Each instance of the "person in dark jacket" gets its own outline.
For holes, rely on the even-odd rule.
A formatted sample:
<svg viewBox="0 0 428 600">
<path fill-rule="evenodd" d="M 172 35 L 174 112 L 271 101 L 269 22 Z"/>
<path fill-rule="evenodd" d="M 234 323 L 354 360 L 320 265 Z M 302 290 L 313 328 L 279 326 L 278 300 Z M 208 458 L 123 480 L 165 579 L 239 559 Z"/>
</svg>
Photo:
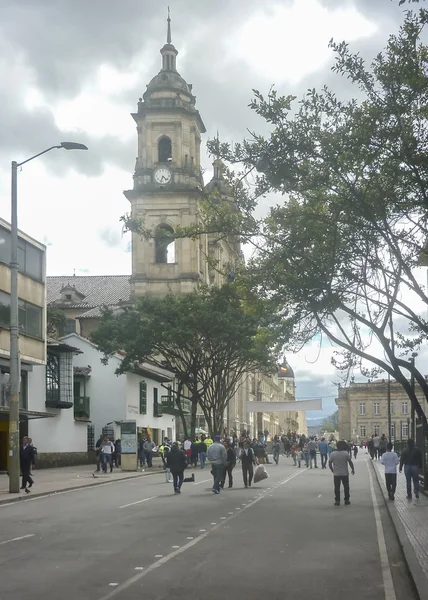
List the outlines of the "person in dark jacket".
<svg viewBox="0 0 428 600">
<path fill-rule="evenodd" d="M 419 448 L 416 447 L 413 439 L 408 439 L 408 448 L 403 450 L 401 454 L 400 461 L 399 471 L 401 474 L 404 464 L 404 471 L 406 479 L 407 489 L 407 499 L 412 499 L 412 481 L 413 479 L 414 493 L 416 498 L 419 498 L 419 469 L 422 468 L 422 454 Z"/>
<path fill-rule="evenodd" d="M 113 457 L 114 455 L 114 462 L 117 469 L 121 466 L 121 441 L 122 440 L 118 439 L 115 442 L 115 451 Z"/>
<path fill-rule="evenodd" d="M 256 464 L 256 457 L 253 450 L 246 440 L 243 445 L 243 448 L 240 454 L 240 458 L 242 465 L 243 478 L 245 487 L 246 488 L 251 485 L 253 477 L 253 465 Z"/>
<path fill-rule="evenodd" d="M 226 477 L 226 472 L 228 475 L 229 483 L 228 487 L 232 489 L 233 483 L 233 479 L 232 472 L 236 464 L 236 455 L 232 445 L 228 440 L 226 440 L 223 442 L 227 452 L 227 460 L 220 485 L 223 489 L 225 483 Z"/>
<path fill-rule="evenodd" d="M 205 436 L 202 436 L 201 439 L 200 443 L 198 445 L 200 468 L 203 469 L 205 465 L 206 458 L 207 452 L 207 445 L 205 442 Z"/>
<path fill-rule="evenodd" d="M 166 458 L 167 468 L 169 468 L 171 473 L 173 477 L 173 486 L 175 494 L 180 494 L 183 481 L 184 477 L 184 471 L 187 465 L 187 459 L 186 455 L 184 451 L 179 449 L 177 442 L 174 442 L 171 449 Z"/>
<path fill-rule="evenodd" d="M 22 473 L 22 484 L 21 489 L 24 489 L 26 493 L 31 493 L 27 486 L 31 488 L 34 482 L 30 474 L 32 465 L 34 465 L 35 458 L 34 449 L 30 442 L 29 437 L 24 437 L 20 452 L 20 465 Z"/>
<path fill-rule="evenodd" d="M 197 465 L 199 452 L 199 442 L 196 440 L 194 440 L 191 445 L 191 465 L 195 467 L 196 469 Z"/>
</svg>

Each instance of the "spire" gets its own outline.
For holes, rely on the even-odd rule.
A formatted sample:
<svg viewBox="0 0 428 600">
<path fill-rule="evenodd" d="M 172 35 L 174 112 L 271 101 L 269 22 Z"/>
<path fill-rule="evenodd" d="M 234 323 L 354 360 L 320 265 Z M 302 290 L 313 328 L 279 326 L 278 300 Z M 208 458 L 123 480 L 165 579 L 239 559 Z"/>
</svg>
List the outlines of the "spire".
<svg viewBox="0 0 428 600">
<path fill-rule="evenodd" d="M 174 46 L 172 45 L 171 40 L 171 26 L 170 9 L 168 5 L 167 30 L 167 42 L 161 50 L 162 58 L 162 71 L 176 71 L 176 57 L 178 53 Z"/>
<path fill-rule="evenodd" d="M 170 8 L 168 5 L 168 9 L 167 28 L 167 43 L 170 44 L 171 44 L 171 23 L 170 12 Z"/>
</svg>

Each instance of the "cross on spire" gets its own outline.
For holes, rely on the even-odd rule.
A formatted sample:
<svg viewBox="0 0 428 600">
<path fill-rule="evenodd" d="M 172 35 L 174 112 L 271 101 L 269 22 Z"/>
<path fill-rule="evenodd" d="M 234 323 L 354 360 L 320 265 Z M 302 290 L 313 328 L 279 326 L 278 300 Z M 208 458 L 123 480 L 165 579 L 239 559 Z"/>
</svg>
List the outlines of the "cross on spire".
<svg viewBox="0 0 428 600">
<path fill-rule="evenodd" d="M 170 12 L 170 8 L 168 5 L 168 9 L 167 28 L 167 43 L 170 44 L 171 44 L 171 23 Z"/>
</svg>

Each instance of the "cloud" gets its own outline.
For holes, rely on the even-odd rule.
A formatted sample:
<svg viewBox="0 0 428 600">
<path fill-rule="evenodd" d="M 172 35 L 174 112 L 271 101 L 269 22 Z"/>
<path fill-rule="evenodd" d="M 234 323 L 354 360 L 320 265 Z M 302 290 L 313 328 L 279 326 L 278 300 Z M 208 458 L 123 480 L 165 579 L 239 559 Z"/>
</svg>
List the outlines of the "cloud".
<svg viewBox="0 0 428 600">
<path fill-rule="evenodd" d="M 122 245 L 122 237 L 119 230 L 116 228 L 114 229 L 107 227 L 99 231 L 99 237 L 108 247 L 112 248 L 116 248 Z"/>
</svg>

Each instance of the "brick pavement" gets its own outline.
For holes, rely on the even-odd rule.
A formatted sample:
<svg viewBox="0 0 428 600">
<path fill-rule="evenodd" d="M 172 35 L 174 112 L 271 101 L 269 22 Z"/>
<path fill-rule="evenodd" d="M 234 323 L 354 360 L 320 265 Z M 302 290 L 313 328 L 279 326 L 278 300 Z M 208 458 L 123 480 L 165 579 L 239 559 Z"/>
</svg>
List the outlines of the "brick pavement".
<svg viewBox="0 0 428 600">
<path fill-rule="evenodd" d="M 96 473 L 94 478 L 95 465 L 85 465 L 68 467 L 36 470 L 37 468 L 33 470 L 34 480 L 34 484 L 31 494 L 26 494 L 22 491 L 18 494 L 11 494 L 8 492 L 9 484 L 9 477 L 5 474 L 0 474 L 0 504 L 12 502 L 31 497 L 46 495 L 58 492 L 97 485 L 104 483 L 124 480 L 154 474 L 152 473 L 163 474 L 160 458 L 153 458 L 153 469 L 147 469 L 143 472 L 139 471 L 135 472 L 123 472 L 119 469 L 114 469 L 112 473 Z"/>
<path fill-rule="evenodd" d="M 421 493 L 419 499 L 413 497 L 412 500 L 407 499 L 406 482 L 404 473 L 397 475 L 397 486 L 394 503 L 388 499 L 384 479 L 384 468 L 379 461 L 373 461 L 372 464 L 378 477 L 379 482 L 392 518 L 395 524 L 395 519 L 397 516 L 413 550 L 415 556 L 419 564 L 422 576 L 427 580 L 423 581 L 420 577 L 420 582 L 425 585 L 425 589 L 428 590 L 428 497 Z M 405 540 L 401 540 L 400 531 L 397 531 L 401 542 L 405 551 Z M 409 566 L 412 572 L 412 566 L 410 563 Z"/>
</svg>

